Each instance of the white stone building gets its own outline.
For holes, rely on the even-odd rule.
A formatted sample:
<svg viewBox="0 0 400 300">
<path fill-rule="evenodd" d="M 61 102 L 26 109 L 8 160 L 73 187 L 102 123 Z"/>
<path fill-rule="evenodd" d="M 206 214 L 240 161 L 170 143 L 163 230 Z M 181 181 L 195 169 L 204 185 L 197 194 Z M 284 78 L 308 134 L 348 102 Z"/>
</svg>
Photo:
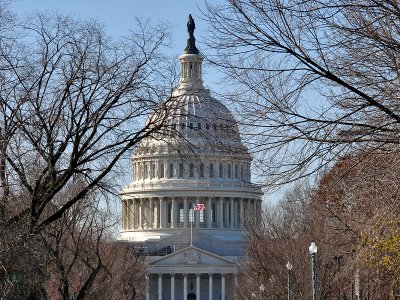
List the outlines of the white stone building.
<svg viewBox="0 0 400 300">
<path fill-rule="evenodd" d="M 179 58 L 181 65 L 181 73 L 180 84 L 173 94 L 172 99 L 162 104 L 167 115 L 164 133 L 143 141 L 135 150 L 131 158 L 133 170 L 132 182 L 122 190 L 123 221 L 120 239 L 132 242 L 136 248 L 148 255 L 148 284 L 147 299 L 233 299 L 232 289 L 240 263 L 245 253 L 245 243 L 242 230 L 245 217 L 258 217 L 261 210 L 261 189 L 250 182 L 250 171 L 251 157 L 241 141 L 236 122 L 228 109 L 220 102 L 212 97 L 209 91 L 204 88 L 201 73 L 203 59 L 195 45 L 195 39 L 193 35 L 194 23 L 190 16 L 188 24 L 189 37 L 183 54 Z M 204 204 L 205 210 L 193 211 L 194 204 Z"/>
</svg>

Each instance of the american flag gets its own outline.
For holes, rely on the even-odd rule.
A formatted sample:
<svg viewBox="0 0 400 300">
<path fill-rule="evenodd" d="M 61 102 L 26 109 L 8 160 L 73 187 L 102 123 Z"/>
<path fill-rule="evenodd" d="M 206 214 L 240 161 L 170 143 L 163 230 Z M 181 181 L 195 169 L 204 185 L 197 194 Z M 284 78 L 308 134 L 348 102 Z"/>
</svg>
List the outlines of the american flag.
<svg viewBox="0 0 400 300">
<path fill-rule="evenodd" d="M 196 211 L 202 211 L 206 209 L 205 205 L 202 203 L 198 203 L 193 205 L 193 210 Z"/>
</svg>

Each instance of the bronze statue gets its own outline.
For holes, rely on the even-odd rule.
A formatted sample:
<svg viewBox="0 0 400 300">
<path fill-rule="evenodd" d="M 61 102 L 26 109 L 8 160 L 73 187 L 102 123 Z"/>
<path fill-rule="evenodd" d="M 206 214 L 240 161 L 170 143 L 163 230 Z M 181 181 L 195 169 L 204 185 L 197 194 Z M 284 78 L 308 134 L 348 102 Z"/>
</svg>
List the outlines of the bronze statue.
<svg viewBox="0 0 400 300">
<path fill-rule="evenodd" d="M 195 27 L 195 24 L 194 19 L 193 19 L 191 14 L 189 14 L 189 18 L 187 24 L 187 29 L 190 36 L 193 36 Z"/>
<path fill-rule="evenodd" d="M 194 19 L 193 19 L 191 14 L 190 14 L 188 19 L 187 26 L 187 30 L 189 34 L 189 36 L 187 40 L 187 45 L 185 49 L 184 48 L 184 53 L 189 54 L 199 54 L 199 50 L 196 48 L 195 41 L 194 32 L 195 28 L 195 24 Z"/>
</svg>

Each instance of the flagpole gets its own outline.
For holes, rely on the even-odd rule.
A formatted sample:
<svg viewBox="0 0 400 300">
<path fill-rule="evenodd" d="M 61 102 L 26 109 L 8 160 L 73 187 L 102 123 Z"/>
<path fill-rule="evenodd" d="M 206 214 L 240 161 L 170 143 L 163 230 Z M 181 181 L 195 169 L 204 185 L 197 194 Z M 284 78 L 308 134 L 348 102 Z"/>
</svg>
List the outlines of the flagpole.
<svg viewBox="0 0 400 300">
<path fill-rule="evenodd" d="M 194 245 L 192 243 L 192 236 L 193 238 L 192 230 L 192 226 L 193 228 L 192 224 L 193 222 L 194 210 L 192 206 L 192 216 L 191 214 L 190 219 L 191 223 L 190 221 L 191 225 L 191 237 L 190 246 Z"/>
</svg>

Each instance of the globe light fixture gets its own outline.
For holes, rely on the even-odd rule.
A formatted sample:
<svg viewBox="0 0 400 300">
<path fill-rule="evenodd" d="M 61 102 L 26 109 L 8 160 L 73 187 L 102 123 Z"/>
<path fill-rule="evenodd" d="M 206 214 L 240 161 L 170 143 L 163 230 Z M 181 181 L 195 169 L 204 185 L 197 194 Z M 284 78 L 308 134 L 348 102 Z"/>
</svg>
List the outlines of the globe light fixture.
<svg viewBox="0 0 400 300">
<path fill-rule="evenodd" d="M 260 286 L 260 290 L 261 298 L 263 300 L 264 298 L 265 287 L 262 283 Z"/>
<path fill-rule="evenodd" d="M 317 250 L 318 250 L 316 245 L 315 242 L 312 242 L 309 248 L 309 252 L 311 256 L 312 264 L 312 300 L 316 300 L 316 258 Z"/>
<path fill-rule="evenodd" d="M 288 261 L 286 265 L 286 269 L 288 270 L 288 283 L 287 287 L 288 291 L 288 298 L 286 299 L 291 300 L 291 272 L 293 267 L 291 263 Z"/>
</svg>

